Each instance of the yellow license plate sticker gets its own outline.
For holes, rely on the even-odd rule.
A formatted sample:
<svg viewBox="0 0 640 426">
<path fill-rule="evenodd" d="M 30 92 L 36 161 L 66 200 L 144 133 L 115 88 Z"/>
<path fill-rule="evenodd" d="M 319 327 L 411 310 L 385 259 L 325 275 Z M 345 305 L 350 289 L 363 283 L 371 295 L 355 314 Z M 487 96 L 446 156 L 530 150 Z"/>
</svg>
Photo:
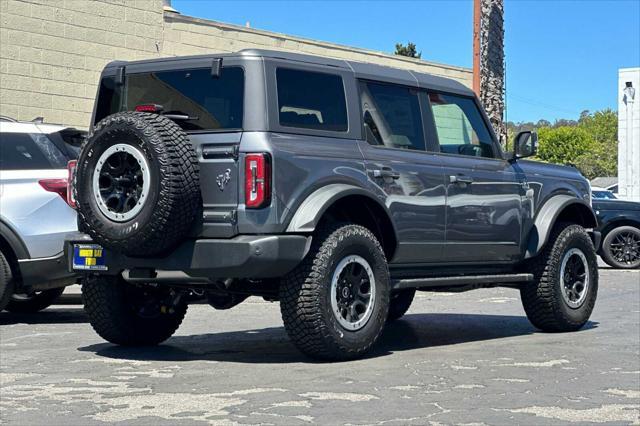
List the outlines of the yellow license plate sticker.
<svg viewBox="0 0 640 426">
<path fill-rule="evenodd" d="M 105 254 L 101 246 L 94 244 L 74 244 L 73 251 L 73 264 L 72 266 L 74 270 L 93 270 L 106 271 L 108 268 L 105 262 Z"/>
</svg>

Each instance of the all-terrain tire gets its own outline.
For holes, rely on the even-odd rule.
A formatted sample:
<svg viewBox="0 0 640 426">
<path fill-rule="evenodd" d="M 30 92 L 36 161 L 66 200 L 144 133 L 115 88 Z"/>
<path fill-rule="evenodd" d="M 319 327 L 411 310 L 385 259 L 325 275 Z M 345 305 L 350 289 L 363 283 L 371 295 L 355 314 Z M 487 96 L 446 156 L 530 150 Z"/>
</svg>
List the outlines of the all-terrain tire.
<svg viewBox="0 0 640 426">
<path fill-rule="evenodd" d="M 383 250 L 373 233 L 364 227 L 351 224 L 331 224 L 321 228 L 314 236 L 312 245 L 308 254 L 299 266 L 282 279 L 280 286 L 280 304 L 282 316 L 287 333 L 299 350 L 311 357 L 326 360 L 343 360 L 356 358 L 363 355 L 375 344 L 383 330 L 388 314 L 390 292 L 389 271 Z M 339 263 L 350 255 L 360 256 L 370 265 L 375 283 L 375 297 L 371 315 L 364 325 L 356 330 L 349 330 L 341 325 L 332 309 L 331 298 L 332 277 Z"/>
<path fill-rule="evenodd" d="M 98 276 L 89 276 L 83 281 L 82 290 L 85 311 L 94 330 L 104 339 L 115 344 L 127 346 L 145 346 L 156 345 L 164 341 L 173 335 L 180 325 L 186 313 L 187 303 L 181 302 L 174 306 L 162 303 L 167 299 L 166 289 L 146 288 L 140 288 L 126 282 L 119 277 L 100 275 Z"/>
<path fill-rule="evenodd" d="M 85 231 L 97 242 L 107 248 L 133 256 L 147 256 L 161 254 L 176 246 L 193 225 L 202 208 L 197 155 L 185 132 L 172 120 L 157 114 L 137 112 L 122 112 L 108 116 L 97 124 L 81 150 L 74 179 L 75 197 L 77 201 L 80 224 L 78 228 Z M 142 207 L 134 216 L 117 221 L 103 213 L 106 203 L 95 191 L 94 175 L 102 154 L 115 145 L 128 147 L 141 154 L 147 163 L 150 183 L 149 193 L 138 200 Z M 100 166 L 106 168 L 107 162 Z M 113 182 L 119 182 L 117 177 Z"/>
<path fill-rule="evenodd" d="M 414 289 L 404 289 L 396 292 L 392 292 L 391 294 L 389 310 L 387 321 L 387 323 L 392 322 L 399 319 L 406 314 L 410 307 L 415 296 L 416 290 Z"/>
<path fill-rule="evenodd" d="M 64 291 L 64 286 L 63 287 L 51 289 L 34 292 L 32 294 L 24 295 L 14 293 L 10 299 L 5 309 L 8 311 L 15 313 L 34 313 L 45 309 L 55 302 L 55 301 Z"/>
<path fill-rule="evenodd" d="M 603 241 L 601 251 L 602 258 L 610 267 L 621 269 L 636 269 L 640 268 L 640 229 L 633 226 L 622 226 L 613 229 L 607 233 Z M 618 237 L 635 238 L 630 244 L 636 248 L 631 248 L 632 253 L 629 253 L 629 260 L 625 261 L 617 259 L 612 249 L 612 245 L 620 242 Z"/>
<path fill-rule="evenodd" d="M 533 325 L 542 331 L 553 332 L 563 332 L 579 330 L 588 320 L 595 305 L 598 287 L 598 274 L 596 252 L 590 237 L 582 226 L 574 224 L 561 224 L 556 225 L 542 253 L 528 263 L 526 270 L 534 275 L 534 281 L 521 287 L 520 291 L 522 303 L 528 318 Z M 573 248 L 582 252 L 585 257 L 587 264 L 585 270 L 588 275 L 589 282 L 584 300 L 579 307 L 571 307 L 565 300 L 562 293 L 564 290 L 561 283 L 561 267 L 564 256 Z"/>
<path fill-rule="evenodd" d="M 0 250 L 0 312 L 6 307 L 13 293 L 14 289 L 14 285 L 12 271 L 9 263 L 7 259 L 4 254 Z"/>
</svg>

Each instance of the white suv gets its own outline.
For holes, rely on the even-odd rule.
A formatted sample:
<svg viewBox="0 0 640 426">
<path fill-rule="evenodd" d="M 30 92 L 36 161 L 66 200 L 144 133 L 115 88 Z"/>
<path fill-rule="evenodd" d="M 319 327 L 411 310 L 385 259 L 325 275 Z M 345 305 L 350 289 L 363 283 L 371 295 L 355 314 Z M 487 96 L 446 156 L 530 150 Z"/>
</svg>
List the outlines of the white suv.
<svg viewBox="0 0 640 426">
<path fill-rule="evenodd" d="M 66 234 L 77 230 L 76 211 L 70 207 L 67 196 L 68 162 L 76 159 L 79 146 L 85 136 L 85 132 L 58 125 L 44 124 L 40 118 L 30 122 L 18 122 L 10 118 L 0 117 L 0 311 L 4 309 L 14 312 L 36 312 L 49 306 L 63 291 L 65 286 L 75 283 L 77 278 L 68 272 L 63 252 L 63 241 Z"/>
</svg>

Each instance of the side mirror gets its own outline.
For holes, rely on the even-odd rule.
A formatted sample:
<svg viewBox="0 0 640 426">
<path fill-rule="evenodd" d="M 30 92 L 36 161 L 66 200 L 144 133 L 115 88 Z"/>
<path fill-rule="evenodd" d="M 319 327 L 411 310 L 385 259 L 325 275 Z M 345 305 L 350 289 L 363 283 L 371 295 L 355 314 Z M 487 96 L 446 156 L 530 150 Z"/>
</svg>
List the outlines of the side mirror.
<svg viewBox="0 0 640 426">
<path fill-rule="evenodd" d="M 513 159 L 523 158 L 530 157 L 535 155 L 537 151 L 538 141 L 538 137 L 536 132 L 530 131 L 520 131 L 516 136 L 514 142 L 514 148 Z"/>
</svg>

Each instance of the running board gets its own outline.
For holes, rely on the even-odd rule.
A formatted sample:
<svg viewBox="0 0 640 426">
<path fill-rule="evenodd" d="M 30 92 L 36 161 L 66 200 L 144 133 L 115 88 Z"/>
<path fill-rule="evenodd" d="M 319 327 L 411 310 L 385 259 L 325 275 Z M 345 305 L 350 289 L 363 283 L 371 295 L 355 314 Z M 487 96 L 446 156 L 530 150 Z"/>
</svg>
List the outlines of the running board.
<svg viewBox="0 0 640 426">
<path fill-rule="evenodd" d="M 473 285 L 498 285 L 533 281 L 533 274 L 525 273 L 519 274 L 505 274 L 483 275 L 455 276 L 423 278 L 408 279 L 392 280 L 392 288 L 395 290 L 413 288 L 426 288 L 449 287 Z"/>
</svg>

